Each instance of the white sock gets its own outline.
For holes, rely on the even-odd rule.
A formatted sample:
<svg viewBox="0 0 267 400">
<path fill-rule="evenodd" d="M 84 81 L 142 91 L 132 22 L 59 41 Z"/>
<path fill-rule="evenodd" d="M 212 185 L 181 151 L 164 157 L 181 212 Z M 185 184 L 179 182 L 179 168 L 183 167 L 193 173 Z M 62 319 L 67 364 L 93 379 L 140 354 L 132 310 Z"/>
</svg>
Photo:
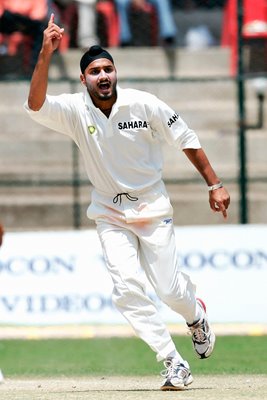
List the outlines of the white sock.
<svg viewBox="0 0 267 400">
<path fill-rule="evenodd" d="M 184 360 L 180 354 L 177 350 L 174 350 L 174 351 L 170 353 L 167 357 L 168 358 L 172 358 L 175 362 L 180 363 L 184 363 Z"/>
</svg>

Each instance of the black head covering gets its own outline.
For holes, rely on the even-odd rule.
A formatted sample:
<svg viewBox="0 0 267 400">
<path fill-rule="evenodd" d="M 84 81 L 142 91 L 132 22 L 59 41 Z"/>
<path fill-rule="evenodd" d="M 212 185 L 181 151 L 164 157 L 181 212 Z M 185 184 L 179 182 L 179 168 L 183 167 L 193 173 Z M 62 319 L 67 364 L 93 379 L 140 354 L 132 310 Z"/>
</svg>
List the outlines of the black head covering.
<svg viewBox="0 0 267 400">
<path fill-rule="evenodd" d="M 83 75 L 85 70 L 91 62 L 97 59 L 104 58 L 108 59 L 114 64 L 113 58 L 112 57 L 110 53 L 102 48 L 98 45 L 95 45 L 91 47 L 90 46 L 89 50 L 85 52 L 80 61 L 80 68 Z"/>
</svg>

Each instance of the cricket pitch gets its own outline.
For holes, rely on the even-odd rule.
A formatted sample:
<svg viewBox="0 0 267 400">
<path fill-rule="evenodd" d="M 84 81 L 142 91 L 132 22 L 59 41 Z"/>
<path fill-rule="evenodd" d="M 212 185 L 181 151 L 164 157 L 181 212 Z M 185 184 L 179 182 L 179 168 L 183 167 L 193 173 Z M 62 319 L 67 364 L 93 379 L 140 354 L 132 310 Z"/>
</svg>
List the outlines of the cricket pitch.
<svg viewBox="0 0 267 400">
<path fill-rule="evenodd" d="M 261 400 L 267 397 L 267 375 L 219 375 L 217 376 L 195 376 L 194 381 L 186 390 L 177 392 L 163 392 L 159 390 L 161 379 L 160 377 L 127 377 L 123 376 L 119 377 L 98 377 L 44 378 L 24 379 L 6 378 L 4 382 L 0 385 L 0 400 L 78 400 L 82 399 L 101 400 L 144 400 L 171 399 L 198 400 L 202 398 L 206 400 L 214 400 L 218 399 L 223 400 Z"/>
</svg>

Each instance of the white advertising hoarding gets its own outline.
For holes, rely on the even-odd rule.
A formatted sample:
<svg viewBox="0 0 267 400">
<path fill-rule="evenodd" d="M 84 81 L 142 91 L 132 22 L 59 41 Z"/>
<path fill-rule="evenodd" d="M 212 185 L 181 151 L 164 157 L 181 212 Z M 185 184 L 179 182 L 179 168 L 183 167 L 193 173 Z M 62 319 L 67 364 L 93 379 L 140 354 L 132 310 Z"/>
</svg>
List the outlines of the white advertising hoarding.
<svg viewBox="0 0 267 400">
<path fill-rule="evenodd" d="M 101 247 L 95 230 L 80 231 L 12 233 L 5 233 L 3 246 L 0 251 L 0 324 L 37 325 L 66 324 L 125 323 L 124 319 L 114 308 L 111 301 L 112 283 L 103 261 Z M 175 228 L 181 269 L 190 275 L 197 288 L 197 295 L 207 302 L 209 318 L 213 322 L 234 322 L 267 323 L 267 225 L 226 226 L 200 226 Z M 182 322 L 182 319 L 156 299 L 151 287 L 147 285 L 149 295 L 154 298 L 166 323 Z"/>
</svg>

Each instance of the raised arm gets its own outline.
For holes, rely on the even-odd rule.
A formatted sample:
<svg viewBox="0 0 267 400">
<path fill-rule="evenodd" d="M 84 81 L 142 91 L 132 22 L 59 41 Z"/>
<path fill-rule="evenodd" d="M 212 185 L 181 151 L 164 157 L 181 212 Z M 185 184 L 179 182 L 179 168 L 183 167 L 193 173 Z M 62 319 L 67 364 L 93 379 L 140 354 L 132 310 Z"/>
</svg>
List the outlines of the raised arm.
<svg viewBox="0 0 267 400">
<path fill-rule="evenodd" d="M 51 59 L 53 53 L 58 47 L 62 38 L 64 30 L 65 29 L 61 28 L 54 23 L 54 14 L 51 14 L 50 21 L 49 19 L 48 26 L 44 32 L 43 38 L 43 42 L 37 63 L 34 70 L 32 77 L 28 99 L 28 104 L 30 109 L 37 111 L 41 108 L 45 100 L 47 90 L 48 80 L 48 75 L 49 67 Z"/>
<path fill-rule="evenodd" d="M 216 212 L 221 212 L 224 218 L 227 218 L 227 210 L 230 203 L 230 197 L 227 191 L 224 187 L 219 185 L 220 181 L 212 167 L 205 153 L 202 148 L 198 149 L 184 149 L 184 152 L 188 158 L 199 172 L 205 180 L 207 184 L 210 188 L 209 193 L 209 201 L 211 209 Z M 211 187 L 215 185 L 212 189 Z"/>
</svg>

